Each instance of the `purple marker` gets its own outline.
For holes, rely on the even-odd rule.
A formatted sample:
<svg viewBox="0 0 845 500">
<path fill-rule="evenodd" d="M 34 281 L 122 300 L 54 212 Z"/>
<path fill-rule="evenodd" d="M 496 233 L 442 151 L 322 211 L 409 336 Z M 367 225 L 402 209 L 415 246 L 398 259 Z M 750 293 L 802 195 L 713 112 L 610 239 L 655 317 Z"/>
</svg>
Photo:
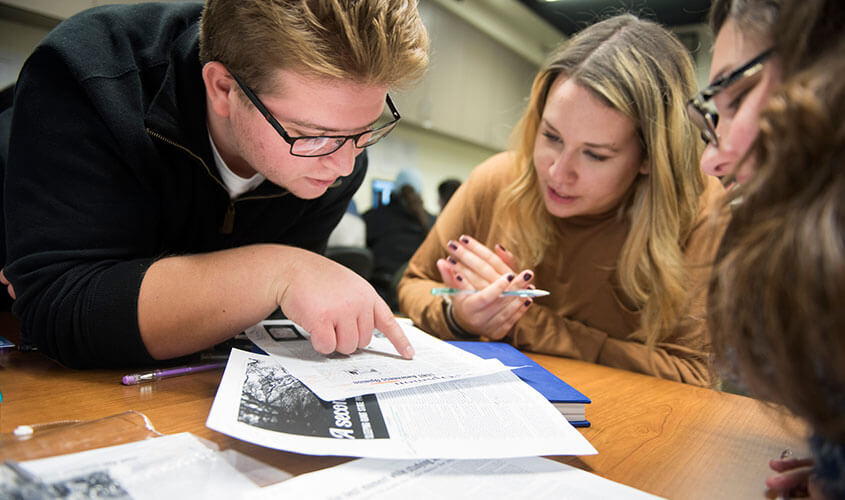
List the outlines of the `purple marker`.
<svg viewBox="0 0 845 500">
<path fill-rule="evenodd" d="M 226 361 L 221 361 L 217 362 L 178 367 L 166 369 L 158 369 L 153 371 L 127 375 L 122 378 L 122 385 L 133 385 L 145 382 L 152 381 L 184 375 L 196 372 L 206 371 L 221 368 L 226 365 Z"/>
</svg>

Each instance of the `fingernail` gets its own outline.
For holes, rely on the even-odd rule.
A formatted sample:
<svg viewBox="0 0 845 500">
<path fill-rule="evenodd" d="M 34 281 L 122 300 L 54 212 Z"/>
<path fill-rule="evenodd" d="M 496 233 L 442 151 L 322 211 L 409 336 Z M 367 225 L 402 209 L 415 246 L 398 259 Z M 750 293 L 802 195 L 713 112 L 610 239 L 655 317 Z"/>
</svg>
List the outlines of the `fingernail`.
<svg viewBox="0 0 845 500">
<path fill-rule="evenodd" d="M 525 272 L 523 276 L 524 281 L 529 281 L 532 277 L 532 273 L 528 272 Z"/>
<path fill-rule="evenodd" d="M 470 242 L 469 238 L 465 236 L 461 236 L 460 239 L 464 244 L 469 244 Z"/>
<path fill-rule="evenodd" d="M 507 275 L 507 279 L 509 282 L 513 281 L 514 277 L 515 277 L 514 274 L 509 274 Z"/>
<path fill-rule="evenodd" d="M 403 355 L 405 358 L 410 359 L 415 355 L 415 351 L 413 347 L 411 345 L 407 345 L 404 350 Z"/>
<path fill-rule="evenodd" d="M 459 281 L 463 281 L 463 279 L 460 275 L 456 275 L 456 279 Z"/>
<path fill-rule="evenodd" d="M 525 306 L 527 307 L 531 305 L 531 303 L 532 303 L 530 299 L 526 299 L 524 303 Z"/>
<path fill-rule="evenodd" d="M 457 263 L 457 262 L 453 257 L 449 256 L 450 257 L 447 257 L 448 262 L 449 262 L 454 265 L 458 264 Z"/>
<path fill-rule="evenodd" d="M 448 243 L 448 247 L 453 250 L 457 250 L 458 248 L 456 244 L 452 241 L 450 240 Z"/>
<path fill-rule="evenodd" d="M 496 244 L 496 245 L 501 251 L 506 252 L 507 250 L 500 244 Z"/>
</svg>

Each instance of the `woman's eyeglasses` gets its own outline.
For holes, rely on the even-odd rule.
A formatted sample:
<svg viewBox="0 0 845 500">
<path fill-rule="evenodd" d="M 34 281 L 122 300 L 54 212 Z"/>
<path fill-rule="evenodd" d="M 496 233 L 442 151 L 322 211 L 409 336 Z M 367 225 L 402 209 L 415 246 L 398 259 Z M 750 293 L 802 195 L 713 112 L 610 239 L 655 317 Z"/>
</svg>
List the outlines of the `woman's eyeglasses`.
<svg viewBox="0 0 845 500">
<path fill-rule="evenodd" d="M 701 135 L 705 142 L 713 145 L 718 148 L 719 144 L 719 137 L 716 131 L 719 115 L 713 99 L 717 94 L 731 85 L 756 74 L 763 68 L 763 64 L 773 53 L 774 49 L 770 48 L 761 53 L 737 69 L 715 81 L 690 99 L 687 104 L 687 113 L 690 119 L 701 131 Z"/>
</svg>

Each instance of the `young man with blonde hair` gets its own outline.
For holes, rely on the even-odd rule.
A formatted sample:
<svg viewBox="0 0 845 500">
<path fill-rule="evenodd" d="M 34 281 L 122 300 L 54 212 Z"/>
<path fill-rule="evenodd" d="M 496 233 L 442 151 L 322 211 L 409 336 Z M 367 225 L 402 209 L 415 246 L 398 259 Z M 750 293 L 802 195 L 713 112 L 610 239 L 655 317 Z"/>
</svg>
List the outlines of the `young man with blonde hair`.
<svg viewBox="0 0 845 500">
<path fill-rule="evenodd" d="M 367 171 L 364 150 L 389 132 L 400 117 L 386 92 L 420 78 L 427 64 L 428 39 L 413 0 L 208 0 L 207 5 L 181 3 L 99 7 L 70 18 L 49 34 L 26 63 L 17 84 L 5 188 L 8 253 L 2 278 L 16 298 L 12 311 L 20 318 L 22 337 L 69 366 L 125 366 L 146 364 L 191 354 L 224 341 L 279 308 L 311 333 L 316 351 L 349 353 L 369 342 L 374 327 L 384 332 L 405 358 L 414 352 L 386 305 L 363 278 L 319 255 Z"/>
</svg>

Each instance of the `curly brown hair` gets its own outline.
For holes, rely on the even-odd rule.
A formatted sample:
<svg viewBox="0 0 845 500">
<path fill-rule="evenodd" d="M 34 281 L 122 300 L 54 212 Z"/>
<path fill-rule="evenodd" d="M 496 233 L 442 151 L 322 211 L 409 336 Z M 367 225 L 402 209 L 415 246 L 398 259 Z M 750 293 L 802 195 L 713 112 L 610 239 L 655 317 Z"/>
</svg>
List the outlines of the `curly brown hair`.
<svg viewBox="0 0 845 500">
<path fill-rule="evenodd" d="M 783 405 L 806 419 L 817 433 L 839 444 L 845 442 L 845 249 L 845 120 L 845 34 L 842 29 L 845 15 L 841 0 L 784 0 L 774 33 L 778 33 L 775 48 L 783 63 L 784 82 L 761 115 L 760 133 L 748 158 L 757 164 L 757 173 L 743 191 L 743 201 L 736 208 L 724 238 L 711 283 L 708 312 L 717 369 L 739 378 L 754 394 Z"/>
</svg>

